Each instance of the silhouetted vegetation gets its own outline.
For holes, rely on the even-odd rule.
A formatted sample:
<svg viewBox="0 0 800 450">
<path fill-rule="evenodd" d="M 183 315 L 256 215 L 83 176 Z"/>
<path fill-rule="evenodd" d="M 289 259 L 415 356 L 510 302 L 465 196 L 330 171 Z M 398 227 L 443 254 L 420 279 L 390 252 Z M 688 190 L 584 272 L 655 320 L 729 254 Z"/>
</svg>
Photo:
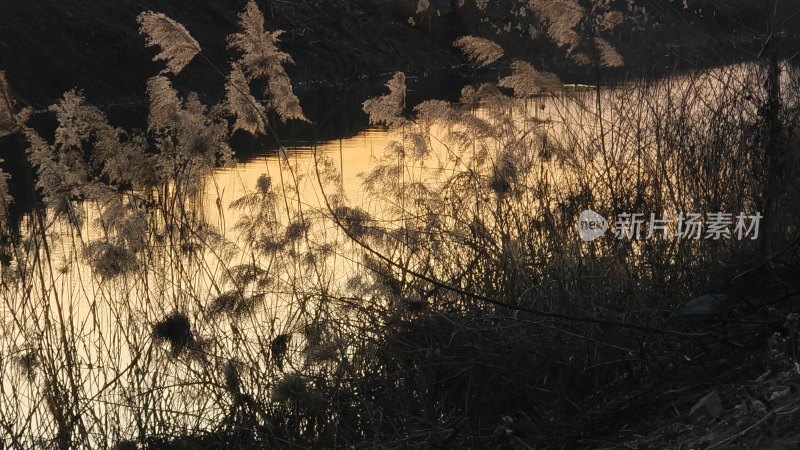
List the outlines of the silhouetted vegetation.
<svg viewBox="0 0 800 450">
<path fill-rule="evenodd" d="M 625 402 L 648 394 L 633 391 L 695 370 L 708 353 L 765 351 L 783 383 L 793 379 L 798 357 L 798 315 L 793 312 L 797 270 L 799 77 L 776 37 L 758 60 L 603 86 L 604 70 L 620 70 L 627 63 L 613 36 L 647 21 L 635 2 L 532 0 L 507 11 L 515 17 L 535 17 L 550 43 L 577 66 L 595 72 L 593 86 L 564 84 L 559 76 L 478 33 L 457 37 L 452 44 L 477 68 L 503 68 L 498 81 L 465 86 L 458 101 L 432 100 L 409 106 L 405 73 L 388 74 L 384 95 L 364 100 L 362 109 L 390 140 L 361 178 L 366 202 L 352 200 L 334 155 L 313 149 L 304 161 L 292 154 L 276 131 L 280 122 L 310 122 L 288 77 L 295 58 L 283 49 L 283 32 L 270 29 L 257 2 L 248 2 L 225 43 L 230 60 L 224 68 L 206 56 L 205 43 L 167 13 L 141 12 L 138 28 L 162 69 L 147 81 L 148 117 L 142 129 L 117 126 L 78 89 L 69 90 L 47 111 L 56 121 L 53 134 L 29 124 L 31 111 L 17 104 L 5 79 L 0 75 L 0 135 L 24 136 L 42 205 L 24 218 L 19 238 L 2 240 L 8 262 L 0 268 L 3 321 L 0 336 L 0 445 L 4 448 L 198 449 L 203 448 L 523 448 L 615 445 L 598 439 L 615 428 L 596 418 L 597 410 L 625 414 Z M 231 205 L 223 205 L 214 171 L 231 166 L 233 133 L 272 137 L 279 147 L 272 166 Z M 729 239 L 695 238 L 668 224 L 657 235 L 653 217 L 681 217 L 690 212 L 732 214 Z M 635 239 L 606 233 L 591 241 L 579 239 L 578 216 L 587 209 L 607 217 L 620 235 L 626 227 L 612 220 L 619 213 L 646 213 L 650 222 Z M 179 76 L 203 61 L 226 87 L 216 103 L 179 87 Z M 441 2 L 417 1 L 410 26 L 430 26 Z M 767 217 L 761 236 L 733 226 L 738 213 Z M 9 176 L 0 171 L 0 223 L 6 225 Z M 794 413 L 788 407 L 766 403 L 772 408 L 759 419 Z M 488 15 L 498 5 L 479 0 L 469 6 Z M 714 295 L 683 305 L 698 294 L 721 291 L 737 294 Z M 747 434 L 726 436 L 721 446 Z"/>
</svg>

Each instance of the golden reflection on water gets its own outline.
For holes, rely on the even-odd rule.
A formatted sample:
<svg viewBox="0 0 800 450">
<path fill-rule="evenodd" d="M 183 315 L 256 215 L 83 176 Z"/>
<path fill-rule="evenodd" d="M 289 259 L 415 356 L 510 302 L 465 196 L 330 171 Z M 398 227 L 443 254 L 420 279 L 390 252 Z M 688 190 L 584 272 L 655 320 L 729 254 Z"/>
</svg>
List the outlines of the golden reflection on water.
<svg viewBox="0 0 800 450">
<path fill-rule="evenodd" d="M 148 348 L 150 324 L 174 309 L 207 302 L 218 287 L 215 283 L 230 265 L 248 262 L 246 251 L 231 258 L 214 258 L 205 266 L 188 265 L 181 274 L 162 272 L 156 267 L 143 268 L 146 286 L 119 280 L 102 280 L 80 260 L 80 251 L 71 244 L 100 237 L 98 228 L 91 225 L 92 209 L 86 205 L 88 219 L 78 233 L 61 224 L 49 230 L 57 236 L 47 264 L 53 268 L 52 290 L 34 284 L 31 291 L 3 300 L 2 354 L 11 356 L 36 346 L 59 345 L 56 331 L 35 343 L 36 335 L 25 330 L 46 329 L 44 316 L 63 317 L 77 338 L 75 352 L 85 363 L 76 369 L 88 399 L 85 407 L 95 409 L 98 417 L 108 415 L 132 430 L 130 413 L 117 406 L 126 402 L 118 390 L 103 390 L 110 382 L 128 383 L 128 378 L 116 379 L 132 362 L 131 348 Z M 710 72 L 704 83 L 671 80 L 671 85 L 655 82 L 648 88 L 661 93 L 653 98 L 652 91 L 604 90 L 601 97 L 602 122 L 598 121 L 596 98 L 592 92 L 572 92 L 569 97 L 537 98 L 512 104 L 514 123 L 535 122 L 537 133 L 524 137 L 526 153 L 516 156 L 549 172 L 550 179 L 568 188 L 579 182 L 596 181 L 594 194 L 601 198 L 611 194 L 607 185 L 619 184 L 616 178 L 628 176 L 637 163 L 646 171 L 678 174 L 680 161 L 655 152 L 673 149 L 659 149 L 640 113 L 669 116 L 678 113 L 693 114 L 691 108 L 701 109 L 735 90 L 739 81 Z M 340 174 L 343 190 L 350 205 L 358 206 L 379 217 L 388 204 L 364 191 L 360 175 L 373 169 L 390 141 L 404 138 L 401 134 L 371 127 L 352 137 L 317 144 L 316 148 L 297 146 L 285 150 L 290 172 L 277 156 L 260 156 L 216 171 L 207 181 L 202 209 L 207 221 L 218 228 L 224 237 L 242 249 L 247 247 L 235 225 L 246 212 L 230 207 L 235 200 L 256 191 L 257 180 L 263 175 L 284 186 L 308 214 L 324 216 L 325 200 L 315 177 L 314 152 L 327 155 Z M 0 409 L 15 411 L 21 422 L 43 399 L 10 358 L 2 358 L 3 388 L 10 393 L 13 386 L 22 386 L 23 395 L 17 398 L 0 397 Z M 425 182 L 436 182 L 435 170 L 442 167 L 451 173 L 464 170 L 468 162 L 455 157 L 444 145 L 435 145 L 425 165 L 417 165 L 401 174 Z M 292 305 L 275 304 L 282 297 L 276 296 L 260 317 L 240 321 L 238 330 L 251 340 L 269 316 L 276 319 L 280 332 L 292 332 Z M 336 270 L 323 275 L 338 282 L 357 265 L 346 255 L 338 255 Z M 150 363 L 164 380 L 181 380 L 186 369 Z M 171 408 L 183 415 L 196 409 L 199 399 L 177 396 Z M 695 100 L 685 112 L 670 110 L 670 96 L 686 96 L 690 92 Z M 196 426 L 212 426 L 216 417 L 197 418 Z M 37 327 L 13 324 L 19 318 L 40 322 Z M 570 165 L 583 167 L 581 180 L 569 169 Z M 33 416 L 32 422 L 48 420 L 46 411 Z M 477 109 L 474 114 L 485 118 L 492 114 L 488 109 Z M 442 138 L 446 129 L 432 127 L 435 138 Z M 676 192 L 676 197 L 703 194 L 695 192 Z M 50 280 L 49 273 L 31 274 Z M 33 306 L 22 301 L 25 296 L 34 302 Z M 166 267 L 173 255 L 165 255 Z M 209 370 L 197 364 L 193 370 Z M 289 212 L 280 218 L 289 221 Z"/>
<path fill-rule="evenodd" d="M 368 210 L 374 209 L 373 199 L 366 195 L 362 189 L 360 175 L 367 172 L 374 167 L 374 158 L 379 156 L 387 145 L 393 138 L 392 134 L 379 128 L 369 128 L 352 137 L 319 143 L 315 148 L 310 146 L 295 146 L 286 148 L 286 158 L 293 168 L 294 174 L 287 170 L 276 155 L 259 156 L 216 171 L 206 185 L 207 190 L 205 204 L 208 219 L 218 224 L 228 238 L 235 237 L 235 224 L 241 217 L 241 211 L 230 207 L 231 203 L 245 195 L 255 192 L 259 176 L 268 175 L 273 183 L 279 183 L 283 176 L 284 186 L 291 186 L 290 190 L 296 190 L 301 203 L 307 208 L 316 209 L 325 208 L 325 203 L 315 175 L 313 151 L 328 155 L 334 162 L 340 174 L 345 193 L 352 204 L 359 205 Z M 219 205 L 223 206 L 223 223 L 219 224 Z M 295 188 L 293 176 L 300 178 Z"/>
</svg>

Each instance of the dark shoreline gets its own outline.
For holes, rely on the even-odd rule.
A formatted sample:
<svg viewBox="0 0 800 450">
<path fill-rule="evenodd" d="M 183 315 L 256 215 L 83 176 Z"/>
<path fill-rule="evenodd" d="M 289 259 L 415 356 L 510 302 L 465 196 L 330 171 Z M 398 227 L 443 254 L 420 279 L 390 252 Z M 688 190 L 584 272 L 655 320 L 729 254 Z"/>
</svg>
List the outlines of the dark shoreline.
<svg viewBox="0 0 800 450">
<path fill-rule="evenodd" d="M 42 110 L 71 88 L 82 89 L 90 103 L 104 104 L 132 102 L 145 98 L 145 81 L 162 67 L 150 60 L 156 50 L 145 47 L 144 38 L 138 34 L 137 15 L 144 10 L 160 11 L 184 24 L 203 48 L 203 58 L 196 58 L 174 81 L 180 92 L 194 91 L 212 96 L 223 93 L 224 79 L 208 61 L 225 72 L 231 54 L 226 45 L 226 36 L 237 31 L 237 14 L 243 10 L 246 0 L 182 3 L 163 0 L 120 1 L 100 0 L 40 0 L 32 4 L 9 0 L 0 0 L 0 65 L 20 101 Z M 539 69 L 554 72 L 566 82 L 593 84 L 597 74 L 593 68 L 574 64 L 548 37 L 532 38 L 518 29 L 503 33 L 496 29 L 504 21 L 541 30 L 543 26 L 536 18 L 513 18 L 504 9 L 510 0 L 498 0 L 482 13 L 467 1 L 459 10 L 447 7 L 446 2 L 431 2 L 443 8 L 430 21 L 410 26 L 404 0 L 319 0 L 304 0 L 293 2 L 263 2 L 267 30 L 284 30 L 279 46 L 295 60 L 286 69 L 296 88 L 331 87 L 356 88 L 365 82 L 382 84 L 395 70 L 422 77 L 461 67 L 467 62 L 452 44 L 453 38 L 469 34 L 497 40 L 507 55 L 495 65 L 501 68 L 514 59 L 525 59 Z M 670 2 L 647 0 L 639 2 L 650 11 L 645 16 L 651 23 L 643 24 L 635 11 L 610 39 L 626 60 L 623 69 L 603 70 L 600 77 L 650 76 L 756 58 L 769 34 L 760 24 L 756 6 L 743 7 L 724 16 L 704 6 L 689 12 Z M 784 46 L 799 47 L 797 36 L 784 36 Z M 788 30 L 800 29 L 800 15 L 784 26 Z"/>
</svg>

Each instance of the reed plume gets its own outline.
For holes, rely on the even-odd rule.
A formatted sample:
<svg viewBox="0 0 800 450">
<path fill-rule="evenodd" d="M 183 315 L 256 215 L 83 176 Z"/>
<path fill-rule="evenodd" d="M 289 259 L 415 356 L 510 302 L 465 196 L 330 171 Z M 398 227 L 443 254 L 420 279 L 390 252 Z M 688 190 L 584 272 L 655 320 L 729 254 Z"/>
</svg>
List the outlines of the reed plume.
<svg viewBox="0 0 800 450">
<path fill-rule="evenodd" d="M 0 71 L 0 137 L 13 134 L 20 130 L 22 126 L 30 116 L 33 111 L 29 106 L 17 111 L 16 103 L 11 95 L 9 86 L 4 71 Z"/>
<path fill-rule="evenodd" d="M 477 67 L 485 67 L 493 63 L 502 57 L 504 53 L 502 47 L 490 40 L 483 38 L 472 36 L 462 36 L 454 41 L 453 45 L 460 49 L 473 63 Z"/>
<path fill-rule="evenodd" d="M 563 89 L 563 85 L 556 75 L 548 72 L 539 72 L 528 63 L 523 61 L 514 61 L 511 66 L 514 73 L 500 80 L 499 86 L 512 89 L 517 97 L 530 97 L 543 92 L 547 92 L 552 93 L 559 92 Z"/>
<path fill-rule="evenodd" d="M 363 104 L 363 108 L 369 117 L 370 123 L 375 124 L 385 124 L 391 127 L 401 125 L 405 120 L 402 116 L 405 105 L 406 88 L 405 81 L 405 74 L 402 72 L 396 72 L 393 77 L 386 85 L 390 89 L 390 93 L 377 98 L 367 99 Z"/>
<path fill-rule="evenodd" d="M 238 129 L 249 132 L 251 134 L 264 134 L 267 130 L 267 125 L 265 119 L 266 115 L 266 111 L 262 104 L 255 99 L 250 93 L 248 82 L 243 72 L 239 66 L 235 64 L 228 78 L 226 86 L 226 107 L 231 114 L 235 117 L 234 130 Z"/>
<path fill-rule="evenodd" d="M 157 61 L 166 61 L 165 71 L 175 74 L 179 73 L 201 50 L 199 44 L 190 34 L 184 26 L 162 13 L 156 13 L 149 10 L 140 14 L 137 19 L 140 25 L 140 33 L 146 36 L 146 42 L 148 46 L 157 46 L 162 49 L 153 59 Z"/>
<path fill-rule="evenodd" d="M 229 37 L 229 47 L 239 50 L 242 56 L 236 61 L 243 69 L 248 81 L 261 78 L 267 81 L 265 93 L 270 96 L 270 105 L 277 113 L 282 120 L 307 120 L 297 98 L 293 92 L 290 80 L 284 68 L 284 64 L 294 63 L 290 55 L 278 49 L 277 44 L 283 31 L 265 31 L 263 15 L 255 2 L 251 0 L 247 5 L 245 11 L 239 15 L 242 32 L 234 34 Z"/>
<path fill-rule="evenodd" d="M 548 35 L 560 46 L 567 47 L 568 52 L 573 51 L 580 43 L 582 39 L 579 33 L 575 29 L 584 17 L 586 11 L 583 7 L 573 0 L 531 0 L 529 4 L 530 8 L 534 11 L 548 23 Z"/>
</svg>

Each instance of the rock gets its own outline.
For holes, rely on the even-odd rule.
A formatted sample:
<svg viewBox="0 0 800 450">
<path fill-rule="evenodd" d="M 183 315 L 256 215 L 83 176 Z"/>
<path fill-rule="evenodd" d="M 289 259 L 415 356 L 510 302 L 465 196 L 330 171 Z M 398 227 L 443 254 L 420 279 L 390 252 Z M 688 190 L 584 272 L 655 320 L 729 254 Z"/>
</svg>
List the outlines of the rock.
<svg viewBox="0 0 800 450">
<path fill-rule="evenodd" d="M 723 310 L 723 303 L 731 297 L 727 294 L 707 294 L 695 298 L 680 306 L 676 311 L 676 319 L 684 321 L 702 321 L 716 319 L 722 316 Z"/>
<path fill-rule="evenodd" d="M 702 417 L 719 418 L 724 411 L 721 399 L 717 391 L 713 391 L 702 398 L 691 408 L 689 416 L 692 420 L 696 420 Z"/>
</svg>

